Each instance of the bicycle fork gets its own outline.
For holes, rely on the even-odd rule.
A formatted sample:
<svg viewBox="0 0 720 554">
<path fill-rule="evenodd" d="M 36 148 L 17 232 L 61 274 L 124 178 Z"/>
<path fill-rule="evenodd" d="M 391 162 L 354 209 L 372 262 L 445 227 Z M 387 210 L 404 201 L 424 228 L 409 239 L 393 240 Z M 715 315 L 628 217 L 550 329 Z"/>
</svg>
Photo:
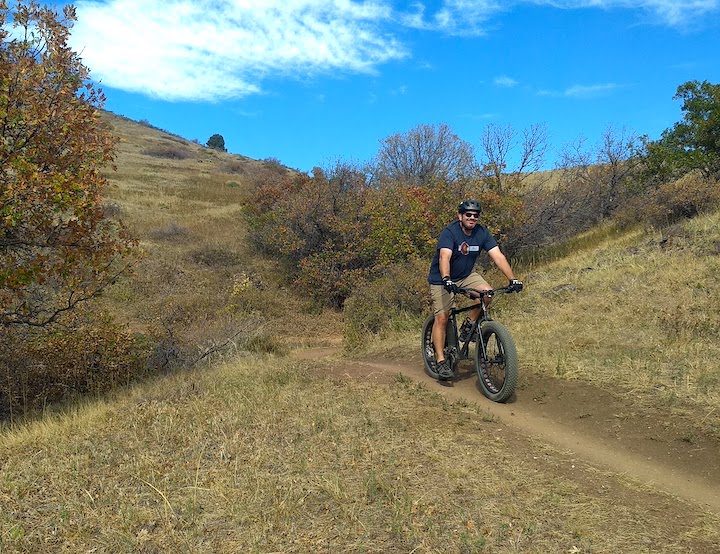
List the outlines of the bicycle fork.
<svg viewBox="0 0 720 554">
<path fill-rule="evenodd" d="M 474 332 L 476 340 L 476 346 L 478 354 L 481 359 L 486 359 L 486 349 L 485 344 L 482 337 L 481 323 L 486 320 L 482 317 L 478 319 L 475 325 Z"/>
</svg>

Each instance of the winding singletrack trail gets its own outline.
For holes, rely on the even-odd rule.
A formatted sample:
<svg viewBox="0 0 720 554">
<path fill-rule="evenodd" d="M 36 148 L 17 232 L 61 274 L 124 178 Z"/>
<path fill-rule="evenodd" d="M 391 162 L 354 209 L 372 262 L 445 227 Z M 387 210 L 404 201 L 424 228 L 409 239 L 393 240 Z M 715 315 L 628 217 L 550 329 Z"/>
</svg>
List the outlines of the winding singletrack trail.
<svg viewBox="0 0 720 554">
<path fill-rule="evenodd" d="M 461 401 L 477 404 L 501 425 L 507 425 L 524 435 L 549 445 L 584 463 L 629 479 L 645 487 L 670 494 L 716 514 L 720 514 L 720 440 L 700 434 L 688 423 L 671 415 L 636 406 L 587 383 L 565 381 L 526 374 L 521 368 L 520 386 L 509 403 L 499 404 L 486 399 L 480 391 L 472 364 L 462 365 L 455 380 L 449 386 L 439 383 L 425 374 L 420 357 L 410 360 L 367 359 L 353 360 L 339 357 L 336 348 L 318 348 L 296 351 L 292 356 L 304 360 L 323 359 L 331 362 L 332 377 L 371 379 L 378 382 L 387 382 L 400 374 L 426 384 L 429 389 L 444 395 L 451 401 Z"/>
</svg>

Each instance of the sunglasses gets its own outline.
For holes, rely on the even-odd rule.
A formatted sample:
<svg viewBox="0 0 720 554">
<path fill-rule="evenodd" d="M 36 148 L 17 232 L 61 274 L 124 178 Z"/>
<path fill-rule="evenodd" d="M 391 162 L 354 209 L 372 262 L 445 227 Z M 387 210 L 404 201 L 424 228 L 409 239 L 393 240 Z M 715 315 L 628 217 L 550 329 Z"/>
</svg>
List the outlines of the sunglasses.
<svg viewBox="0 0 720 554">
<path fill-rule="evenodd" d="M 466 217 L 474 219 L 478 219 L 479 218 L 479 214 L 477 213 L 465 212 L 463 215 Z"/>
</svg>

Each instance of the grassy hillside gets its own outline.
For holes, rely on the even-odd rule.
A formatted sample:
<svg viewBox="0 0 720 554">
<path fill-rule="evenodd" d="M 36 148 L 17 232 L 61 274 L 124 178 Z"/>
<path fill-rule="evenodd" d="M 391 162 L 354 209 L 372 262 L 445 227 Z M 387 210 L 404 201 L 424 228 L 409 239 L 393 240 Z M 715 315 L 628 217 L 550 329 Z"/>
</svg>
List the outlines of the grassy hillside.
<svg viewBox="0 0 720 554">
<path fill-rule="evenodd" d="M 132 278 L 110 290 L 104 305 L 138 332 L 156 333 L 201 348 L 224 343 L 224 362 L 158 378 L 107 397 L 0 431 L 0 552 L 592 552 L 713 552 L 720 543 L 720 517 L 697 507 L 609 473 L 516 432 L 473 403 L 453 402 L 399 374 L 390 384 L 328 377 L 343 360 L 299 361 L 283 354 L 291 346 L 334 342 L 342 327 L 339 314 L 315 314 L 298 294 L 276 279 L 272 260 L 258 258 L 245 242 L 241 217 L 244 187 L 264 171 L 286 171 L 273 163 L 253 161 L 210 150 L 125 119 L 107 116 L 123 138 L 108 201 L 136 233 L 145 252 Z M 498 299 L 493 312 L 516 336 L 521 360 L 521 387 L 527 387 L 529 374 L 590 381 L 668 420 L 677 416 L 691 422 L 697 433 L 720 436 L 719 299 L 720 212 L 689 221 L 665 232 L 599 229 L 577 239 L 560 258 L 517 270 L 528 286 L 523 294 Z M 395 357 L 418 357 L 420 321 L 406 321 L 366 345 L 364 354 L 391 351 Z M 285 333 L 274 343 L 280 319 Z"/>
<path fill-rule="evenodd" d="M 106 300 L 110 310 L 137 330 L 172 339 L 182 348 L 197 349 L 183 354 L 189 358 L 220 345 L 248 346 L 249 342 L 268 341 L 272 333 L 263 331 L 271 318 L 284 316 L 283 303 L 296 314 L 295 326 L 312 336 L 312 325 L 304 325 L 302 314 L 308 310 L 300 296 L 289 294 L 289 285 L 275 278 L 274 260 L 259 258 L 245 239 L 246 230 L 242 217 L 242 204 L 249 186 L 271 173 L 290 171 L 273 161 L 259 161 L 210 149 L 145 125 L 109 114 L 104 115 L 120 139 L 116 162 L 117 170 L 107 172 L 111 185 L 107 201 L 138 237 L 143 254 L 131 277 L 109 291 Z M 172 344 L 159 344 L 158 349 L 173 349 Z M 278 348 L 282 345 L 265 344 L 267 348 Z"/>
<path fill-rule="evenodd" d="M 498 303 L 500 317 L 508 319 L 530 370 L 571 379 L 580 378 L 612 387 L 621 387 L 669 404 L 687 401 L 718 414 L 720 375 L 716 370 L 718 324 L 717 271 L 720 236 L 717 213 L 693 219 L 666 231 L 640 230 L 623 233 L 603 228 L 578 237 L 554 252 L 559 261 L 517 268 L 529 287 L 519 299 Z M 248 187 L 273 172 L 289 171 L 273 162 L 262 162 L 211 150 L 140 124 L 106 114 L 121 139 L 116 172 L 108 173 L 112 184 L 109 201 L 138 236 L 145 253 L 132 278 L 109 291 L 108 305 L 135 328 L 152 330 L 155 335 L 171 334 L 180 343 L 206 345 L 224 344 L 240 330 L 240 342 L 258 341 L 267 326 L 291 314 L 293 325 L 283 327 L 297 341 L 321 342 L 324 336 L 338 335 L 343 327 L 337 315 L 329 312 L 319 318 L 302 294 L 292 294 L 290 284 L 281 282 L 272 259 L 259 257 L 248 244 L 241 211 Z M 282 348 L 266 332 L 267 349 Z"/>
<path fill-rule="evenodd" d="M 2 350 L 9 362 L 0 387 L 0 418 L 13 420 L 21 414 L 82 395 L 102 391 L 143 376 L 214 360 L 236 352 L 266 352 L 287 349 L 286 341 L 278 341 L 273 326 L 292 313 L 292 329 L 299 340 L 319 335 L 315 307 L 281 278 L 272 257 L 260 258 L 247 241 L 243 212 L 248 190 L 256 184 L 291 171 L 272 160 L 258 161 L 213 150 L 146 125 L 104 112 L 101 117 L 119 139 L 114 168 L 106 168 L 109 181 L 104 206 L 107 216 L 122 220 L 139 242 L 139 251 L 131 271 L 106 290 L 100 299 L 75 311 L 71 324 L 50 334 L 17 330 Z M 323 320 L 337 328 L 336 314 L 328 313 Z"/>
<path fill-rule="evenodd" d="M 720 356 L 720 298 L 717 293 L 720 286 L 720 212 L 697 218 L 663 231 L 650 230 L 613 234 L 601 229 L 577 239 L 578 249 L 557 261 L 528 269 L 526 280 L 528 286 L 520 301 L 511 304 L 502 315 L 512 326 L 527 370 L 568 379 L 587 380 L 626 396 L 632 402 L 642 401 L 685 410 L 701 420 L 707 430 L 720 436 L 720 372 L 717 361 Z"/>
<path fill-rule="evenodd" d="M 547 252 L 547 261 L 527 262 L 515 269 L 526 285 L 522 294 L 499 298 L 493 306 L 493 316 L 510 327 L 517 343 L 521 362 L 521 375 L 531 373 L 562 379 L 587 381 L 624 396 L 632 403 L 641 403 L 683 414 L 700 423 L 704 431 L 720 437 L 720 342 L 720 294 L 720 211 L 697 217 L 663 230 L 643 229 L 620 231 L 612 227 L 597 228 Z M 415 327 L 420 322 L 404 322 L 398 332 L 388 331 L 385 337 L 368 347 L 376 352 L 389 352 L 400 342 L 412 352 L 416 347 Z M 504 285 L 504 278 L 492 270 L 485 276 L 496 286 Z"/>
</svg>

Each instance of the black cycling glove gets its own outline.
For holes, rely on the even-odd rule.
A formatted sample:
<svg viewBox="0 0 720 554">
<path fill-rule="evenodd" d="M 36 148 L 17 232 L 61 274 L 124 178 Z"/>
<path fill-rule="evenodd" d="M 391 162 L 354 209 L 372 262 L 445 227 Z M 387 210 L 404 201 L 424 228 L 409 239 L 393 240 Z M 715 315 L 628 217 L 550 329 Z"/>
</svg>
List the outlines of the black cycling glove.
<svg viewBox="0 0 720 554">
<path fill-rule="evenodd" d="M 520 281 L 516 279 L 512 279 L 509 283 L 508 287 L 507 287 L 509 292 L 521 292 L 523 289 L 523 283 Z"/>
<path fill-rule="evenodd" d="M 453 282 L 449 276 L 445 276 L 444 278 L 443 276 L 443 285 L 446 290 L 450 293 L 453 294 L 457 293 L 458 289 L 457 285 Z"/>
</svg>

